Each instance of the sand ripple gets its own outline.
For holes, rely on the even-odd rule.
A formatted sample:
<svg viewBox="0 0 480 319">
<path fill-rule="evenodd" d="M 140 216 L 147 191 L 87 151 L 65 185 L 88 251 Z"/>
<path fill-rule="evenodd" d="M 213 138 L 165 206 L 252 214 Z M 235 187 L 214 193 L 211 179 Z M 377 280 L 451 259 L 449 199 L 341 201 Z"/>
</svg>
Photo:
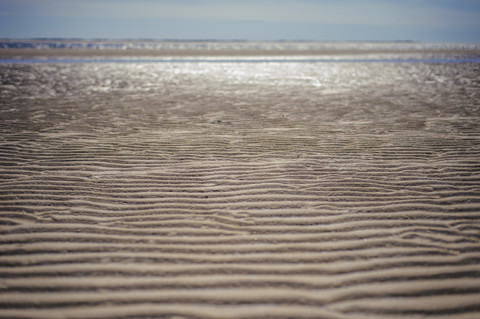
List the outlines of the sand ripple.
<svg viewBox="0 0 480 319">
<path fill-rule="evenodd" d="M 103 64 L 1 65 L 0 148 L 0 318 L 383 318 L 428 317 L 475 318 L 480 316 L 480 195 L 479 66 L 463 64 L 298 64 L 294 63 L 234 64 Z"/>
</svg>

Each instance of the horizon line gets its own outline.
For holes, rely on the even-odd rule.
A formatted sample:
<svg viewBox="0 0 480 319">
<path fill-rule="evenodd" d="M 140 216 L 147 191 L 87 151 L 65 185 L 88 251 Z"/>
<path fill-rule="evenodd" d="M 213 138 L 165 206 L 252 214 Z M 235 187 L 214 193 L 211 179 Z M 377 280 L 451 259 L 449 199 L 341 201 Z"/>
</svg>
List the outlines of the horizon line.
<svg viewBox="0 0 480 319">
<path fill-rule="evenodd" d="M 302 39 L 272 39 L 260 40 L 238 39 L 235 38 L 229 39 L 201 38 L 140 38 L 142 37 L 134 38 L 116 38 L 118 37 L 106 38 L 103 37 L 99 38 L 77 37 L 0 37 L 0 40 L 34 40 L 38 41 L 49 40 L 64 41 L 62 40 L 85 41 L 148 41 L 171 42 L 336 42 L 340 43 L 357 42 L 384 43 L 451 43 L 449 42 L 440 42 L 424 41 L 403 39 L 381 40 L 368 39 L 362 40 L 331 40 L 323 39 L 325 40 Z"/>
</svg>

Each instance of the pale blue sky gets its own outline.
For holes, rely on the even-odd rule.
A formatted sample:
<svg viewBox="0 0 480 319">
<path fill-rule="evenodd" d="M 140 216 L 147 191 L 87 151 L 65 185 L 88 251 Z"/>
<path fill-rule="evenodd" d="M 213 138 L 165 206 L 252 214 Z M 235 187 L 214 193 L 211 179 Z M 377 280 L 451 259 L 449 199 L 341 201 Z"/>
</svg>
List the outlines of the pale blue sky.
<svg viewBox="0 0 480 319">
<path fill-rule="evenodd" d="M 0 38 L 53 37 L 102 38 L 207 39 L 285 40 L 411 40 L 433 42 L 453 42 L 480 43 L 480 0 L 179 0 L 173 1 L 157 0 L 0 0 Z"/>
</svg>

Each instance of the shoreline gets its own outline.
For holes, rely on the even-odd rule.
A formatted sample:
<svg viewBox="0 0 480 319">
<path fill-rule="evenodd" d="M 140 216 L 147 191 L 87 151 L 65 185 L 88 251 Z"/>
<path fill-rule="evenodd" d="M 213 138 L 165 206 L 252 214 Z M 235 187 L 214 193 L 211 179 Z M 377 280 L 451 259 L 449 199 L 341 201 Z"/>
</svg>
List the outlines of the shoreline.
<svg viewBox="0 0 480 319">
<path fill-rule="evenodd" d="M 454 49 L 443 49 L 435 50 L 431 49 L 425 50 L 395 50 L 391 49 L 381 50 L 354 50 L 350 49 L 324 50 L 277 50 L 273 49 L 269 50 L 260 49 L 256 50 L 226 50 L 220 49 L 216 50 L 178 49 L 127 49 L 125 50 L 113 49 L 9 49 L 0 49 L 0 58 L 39 58 L 44 57 L 48 58 L 65 57 L 137 57 L 141 56 L 148 57 L 198 57 L 202 56 L 209 57 L 224 57 L 239 56 L 244 57 L 267 56 L 272 56 L 276 57 L 281 56 L 343 56 L 352 55 L 356 56 L 363 55 L 386 54 L 397 54 L 401 55 L 416 54 L 470 54 L 480 56 L 480 50 Z"/>
</svg>

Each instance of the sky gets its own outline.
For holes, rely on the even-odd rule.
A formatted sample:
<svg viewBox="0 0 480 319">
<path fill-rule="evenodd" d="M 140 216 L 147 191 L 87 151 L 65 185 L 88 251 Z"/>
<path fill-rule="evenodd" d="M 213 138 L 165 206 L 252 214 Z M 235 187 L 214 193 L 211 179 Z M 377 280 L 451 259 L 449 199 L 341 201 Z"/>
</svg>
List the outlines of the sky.
<svg viewBox="0 0 480 319">
<path fill-rule="evenodd" d="M 0 0 L 0 38 L 35 38 L 39 37 L 137 39 L 188 39 L 251 40 L 255 41 L 270 40 L 361 41 L 381 41 L 404 40 L 431 42 L 480 43 L 480 0 Z"/>
</svg>

